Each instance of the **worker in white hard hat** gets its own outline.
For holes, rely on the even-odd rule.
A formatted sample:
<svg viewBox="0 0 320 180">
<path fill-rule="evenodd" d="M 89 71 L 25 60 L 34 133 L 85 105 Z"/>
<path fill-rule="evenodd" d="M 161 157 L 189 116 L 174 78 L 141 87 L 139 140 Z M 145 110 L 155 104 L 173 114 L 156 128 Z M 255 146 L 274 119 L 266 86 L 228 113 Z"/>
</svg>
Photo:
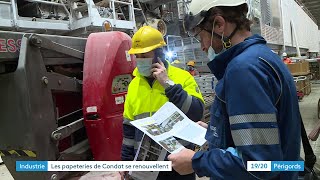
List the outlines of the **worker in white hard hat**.
<svg viewBox="0 0 320 180">
<path fill-rule="evenodd" d="M 172 154 L 168 157 L 172 162 L 173 169 L 182 174 L 196 173 L 199 177 L 206 176 L 212 179 L 228 179 L 232 180 L 239 179 L 298 179 L 298 171 L 285 172 L 275 171 L 268 172 L 256 171 L 258 167 L 265 166 L 265 164 L 257 164 L 248 165 L 248 161 L 298 161 L 300 152 L 300 136 L 301 120 L 296 92 L 295 84 L 289 71 L 278 55 L 274 54 L 266 44 L 265 39 L 259 35 L 252 35 L 250 31 L 251 21 L 247 18 L 248 6 L 246 0 L 192 0 L 189 7 L 190 13 L 185 17 L 184 26 L 189 35 L 196 37 L 201 43 L 202 50 L 207 53 L 209 60 L 208 67 L 219 81 L 215 88 L 216 98 L 210 110 L 211 115 L 209 124 L 202 122 L 197 122 L 208 130 L 205 137 L 209 144 L 209 150 L 196 152 L 189 149 L 185 149 L 176 154 Z"/>
<path fill-rule="evenodd" d="M 291 59 L 288 57 L 287 53 L 284 52 L 282 55 L 283 57 L 283 62 L 286 64 L 288 64 L 292 63 Z"/>
</svg>

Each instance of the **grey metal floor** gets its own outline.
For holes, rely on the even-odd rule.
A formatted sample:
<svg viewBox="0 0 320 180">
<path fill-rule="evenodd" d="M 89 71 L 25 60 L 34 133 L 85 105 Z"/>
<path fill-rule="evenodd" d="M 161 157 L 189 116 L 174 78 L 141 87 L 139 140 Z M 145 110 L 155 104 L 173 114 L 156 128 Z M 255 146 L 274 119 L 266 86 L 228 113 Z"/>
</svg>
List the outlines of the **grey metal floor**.
<svg viewBox="0 0 320 180">
<path fill-rule="evenodd" d="M 300 103 L 300 110 L 303 118 L 307 133 L 308 133 L 312 130 L 315 125 L 319 120 L 317 117 L 317 109 L 318 101 L 320 97 L 320 84 L 318 83 L 314 83 L 316 84 L 312 84 L 312 91 L 310 95 L 304 97 L 302 101 Z M 313 142 L 311 142 L 311 144 L 317 156 L 318 160 L 316 167 L 320 170 L 320 137 L 317 141 Z M 3 180 L 13 180 L 12 176 L 11 175 L 8 171 L 5 165 L 1 165 L 0 168 L 0 179 Z M 196 178 L 199 180 L 207 180 L 210 178 Z M 303 155 L 303 152 L 301 152 L 301 155 Z"/>
</svg>

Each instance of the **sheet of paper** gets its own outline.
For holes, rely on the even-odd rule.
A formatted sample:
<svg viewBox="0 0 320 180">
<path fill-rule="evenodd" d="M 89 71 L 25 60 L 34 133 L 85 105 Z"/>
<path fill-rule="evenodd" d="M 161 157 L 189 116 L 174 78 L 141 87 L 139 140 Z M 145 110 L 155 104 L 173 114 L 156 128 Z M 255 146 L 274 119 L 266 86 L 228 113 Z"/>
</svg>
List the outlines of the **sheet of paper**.
<svg viewBox="0 0 320 180">
<path fill-rule="evenodd" d="M 185 147 L 179 143 L 175 137 L 179 138 L 198 145 L 201 146 L 206 142 L 205 137 L 206 129 L 202 127 L 196 123 L 192 121 L 178 108 L 173 104 L 171 102 L 167 102 L 151 117 L 133 121 L 130 123 L 142 131 L 146 134 L 152 139 L 159 144 L 169 152 L 174 153 L 178 152 Z"/>
<path fill-rule="evenodd" d="M 167 151 L 161 147 L 158 143 L 152 140 L 149 136 L 145 135 L 143 137 L 140 145 L 135 156 L 134 161 L 162 161 L 164 160 L 167 153 Z M 129 172 L 129 175 L 135 179 L 140 180 L 156 180 L 158 176 L 159 172 L 160 171 L 135 171 L 133 172 Z"/>
<path fill-rule="evenodd" d="M 179 131 L 174 134 L 175 137 L 191 142 L 200 146 L 201 146 L 206 143 L 206 139 L 204 138 L 206 133 L 206 129 L 197 124 L 192 122 L 193 123 L 191 123 L 187 125 Z"/>
</svg>

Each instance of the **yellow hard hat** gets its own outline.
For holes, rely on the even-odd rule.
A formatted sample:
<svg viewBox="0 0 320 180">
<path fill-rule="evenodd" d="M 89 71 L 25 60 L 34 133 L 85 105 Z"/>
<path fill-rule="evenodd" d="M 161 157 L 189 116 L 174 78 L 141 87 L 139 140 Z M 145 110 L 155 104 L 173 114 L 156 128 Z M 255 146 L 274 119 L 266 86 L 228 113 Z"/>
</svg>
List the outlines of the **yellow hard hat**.
<svg viewBox="0 0 320 180">
<path fill-rule="evenodd" d="M 175 60 L 171 63 L 174 64 L 179 64 L 181 62 L 179 60 Z"/>
<path fill-rule="evenodd" d="M 195 61 L 190 61 L 186 64 L 189 66 L 195 66 Z"/>
<path fill-rule="evenodd" d="M 132 38 L 132 47 L 129 51 L 128 53 L 131 54 L 137 54 L 146 53 L 158 48 L 162 47 L 162 46 L 166 45 L 166 44 L 162 35 L 159 31 L 149 26 L 143 26 L 136 32 Z"/>
</svg>

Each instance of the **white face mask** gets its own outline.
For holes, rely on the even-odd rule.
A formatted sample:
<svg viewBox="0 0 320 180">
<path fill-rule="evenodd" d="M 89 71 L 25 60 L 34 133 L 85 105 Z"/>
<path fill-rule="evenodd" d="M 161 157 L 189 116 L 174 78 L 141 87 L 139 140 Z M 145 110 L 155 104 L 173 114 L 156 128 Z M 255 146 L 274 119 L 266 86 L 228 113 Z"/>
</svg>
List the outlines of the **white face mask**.
<svg viewBox="0 0 320 180">
<path fill-rule="evenodd" d="M 147 77 L 151 76 L 151 71 L 153 58 L 136 58 L 137 66 L 139 73 L 143 76 Z"/>
<path fill-rule="evenodd" d="M 212 47 L 211 45 L 208 50 L 208 55 L 209 61 L 213 61 L 211 60 L 216 59 L 214 58 L 226 51 L 226 50 L 223 46 L 223 50 L 222 48 L 221 52 L 217 53 L 215 51 Z"/>
<path fill-rule="evenodd" d="M 209 59 L 209 61 L 213 61 L 211 60 L 215 59 L 215 57 L 221 54 L 226 51 L 225 47 L 223 45 L 223 50 L 222 48 L 221 52 L 217 53 L 215 51 L 212 47 L 212 43 L 214 28 L 215 20 L 213 23 L 213 27 L 211 37 L 211 46 L 209 47 L 207 55 Z M 223 35 L 222 33 L 222 37 L 221 41 L 223 42 Z"/>
</svg>

